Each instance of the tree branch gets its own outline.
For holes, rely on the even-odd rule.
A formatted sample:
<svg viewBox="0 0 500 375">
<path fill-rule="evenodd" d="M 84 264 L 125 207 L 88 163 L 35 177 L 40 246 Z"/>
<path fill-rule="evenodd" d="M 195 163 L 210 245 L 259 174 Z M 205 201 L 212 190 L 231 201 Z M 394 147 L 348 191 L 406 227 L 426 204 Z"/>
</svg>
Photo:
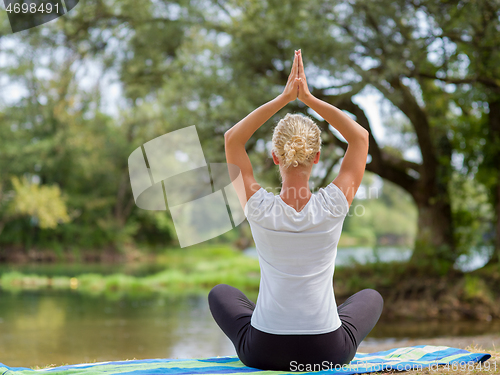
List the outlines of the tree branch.
<svg viewBox="0 0 500 375">
<path fill-rule="evenodd" d="M 442 77 L 438 77 L 432 74 L 421 72 L 416 72 L 414 76 L 438 80 L 444 82 L 452 84 L 470 84 L 478 82 L 483 84 L 488 87 L 495 88 L 500 88 L 500 79 L 498 82 L 494 80 L 483 77 L 479 77 L 475 76 L 463 78 L 462 79 L 458 78 Z"/>
<path fill-rule="evenodd" d="M 418 143 L 422 154 L 423 165 L 428 173 L 425 174 L 428 176 L 435 176 L 437 161 L 434 144 L 432 142 L 430 131 L 430 125 L 428 121 L 427 115 L 424 110 L 420 107 L 409 88 L 402 84 L 399 77 L 395 77 L 389 81 L 394 92 L 390 91 L 380 83 L 372 82 L 377 89 L 409 118 L 412 124 L 416 134 Z"/>
<path fill-rule="evenodd" d="M 383 151 L 379 146 L 374 137 L 367 117 L 362 109 L 352 101 L 352 97 L 356 92 L 350 93 L 335 97 L 322 95 L 321 99 L 331 103 L 341 109 L 347 110 L 356 116 L 357 122 L 369 131 L 369 150 L 372 160 L 367 166 L 367 170 L 375 173 L 401 186 L 413 196 L 416 192 L 416 185 L 418 180 L 408 174 L 406 169 L 412 169 L 420 173 L 422 165 L 395 156 Z M 328 142 L 340 147 L 345 151 L 347 148 L 347 144 L 339 139 L 329 130 L 327 121 L 319 122 L 320 127 L 327 131 L 329 137 Z"/>
<path fill-rule="evenodd" d="M 326 186 L 329 182 L 330 175 L 334 167 L 340 159 L 340 157 L 336 157 L 338 158 L 331 158 L 331 161 L 326 169 L 327 169 L 327 172 L 323 178 L 321 179 L 319 187 L 320 186 Z"/>
</svg>

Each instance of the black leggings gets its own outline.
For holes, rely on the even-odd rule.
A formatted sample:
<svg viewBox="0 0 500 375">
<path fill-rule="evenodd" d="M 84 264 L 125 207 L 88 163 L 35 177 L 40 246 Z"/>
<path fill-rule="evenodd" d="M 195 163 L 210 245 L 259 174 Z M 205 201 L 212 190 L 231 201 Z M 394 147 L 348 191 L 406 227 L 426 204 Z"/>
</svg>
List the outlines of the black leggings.
<svg viewBox="0 0 500 375">
<path fill-rule="evenodd" d="M 383 306 L 383 299 L 379 293 L 372 289 L 364 289 L 348 298 L 345 302 L 338 307 L 338 313 L 342 323 L 341 327 L 334 331 L 322 334 L 294 334 L 288 335 L 266 333 L 255 328 L 250 324 L 252 314 L 256 305 L 251 301 L 238 289 L 226 284 L 217 284 L 210 292 L 208 296 L 209 307 L 216 322 L 231 341 L 241 362 L 247 366 L 264 370 L 299 371 L 300 366 L 322 366 L 326 360 L 329 366 L 348 364 L 354 358 L 358 346 L 373 328 L 377 322 L 381 314 Z"/>
</svg>

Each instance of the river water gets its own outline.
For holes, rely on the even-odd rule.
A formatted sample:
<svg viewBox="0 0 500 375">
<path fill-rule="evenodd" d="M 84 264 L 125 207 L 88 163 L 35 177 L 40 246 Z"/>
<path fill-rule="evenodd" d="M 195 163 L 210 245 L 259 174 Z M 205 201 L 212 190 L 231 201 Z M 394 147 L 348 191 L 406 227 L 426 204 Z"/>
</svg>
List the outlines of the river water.
<svg viewBox="0 0 500 375">
<path fill-rule="evenodd" d="M 13 367 L 24 367 L 71 364 L 100 361 L 157 358 L 189 358 L 225 355 L 236 355 L 233 346 L 213 320 L 209 310 L 206 295 L 186 295 L 179 297 L 164 296 L 138 300 L 127 297 L 116 300 L 110 300 L 103 296 L 95 297 L 83 295 L 74 290 L 64 291 L 49 290 L 14 293 L 0 290 L 0 363 Z M 426 343 L 453 346 L 458 346 L 456 339 L 471 343 L 481 341 L 486 349 L 500 343 L 500 322 L 389 322 L 381 320 L 362 344 L 359 350 L 369 352 L 394 347 Z M 387 250 L 371 258 L 369 250 L 359 249 L 339 250 L 337 264 L 347 264 L 355 259 L 359 262 L 372 261 L 377 258 L 382 261 L 406 257 L 410 254 L 400 249 Z M 88 272 L 91 267 L 98 268 L 92 272 L 110 273 L 102 266 L 80 266 L 72 270 L 69 266 L 45 265 L 44 274 L 74 274 Z M 138 275 L 148 274 L 158 271 L 153 264 L 127 270 L 113 265 L 112 271 Z M 26 266 L 16 268 L 26 271 Z M 41 270 L 40 265 L 35 268 Z"/>
<path fill-rule="evenodd" d="M 70 364 L 98 361 L 157 358 L 193 358 L 235 354 L 234 348 L 213 320 L 208 307 L 206 296 L 187 295 L 180 298 L 168 297 L 136 300 L 127 298 L 111 301 L 103 297 L 88 297 L 72 291 L 52 291 L 28 291 L 17 294 L 0 291 L 0 362 L 9 366 L 19 366 L 23 367 Z M 471 342 L 480 335 L 496 333 L 500 339 L 500 322 L 390 322 L 380 321 L 359 350 L 373 351 L 379 346 L 394 346 L 416 338 L 420 339 L 447 338 L 471 336 Z"/>
</svg>

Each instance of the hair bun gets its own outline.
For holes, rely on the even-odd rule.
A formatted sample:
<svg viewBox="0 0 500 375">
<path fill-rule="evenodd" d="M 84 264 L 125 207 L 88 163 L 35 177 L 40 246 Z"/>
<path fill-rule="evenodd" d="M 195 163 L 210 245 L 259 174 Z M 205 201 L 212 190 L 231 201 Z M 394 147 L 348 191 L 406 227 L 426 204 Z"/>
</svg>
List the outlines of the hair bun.
<svg viewBox="0 0 500 375">
<path fill-rule="evenodd" d="M 320 131 L 316 124 L 309 118 L 300 114 L 287 114 L 284 119 L 280 120 L 273 134 L 273 150 L 282 165 L 286 168 L 290 166 L 296 167 L 300 164 L 305 164 L 312 161 L 315 154 L 320 150 L 321 144 Z"/>
<path fill-rule="evenodd" d="M 299 135 L 293 135 L 290 140 L 285 143 L 284 148 L 285 153 L 287 162 L 295 167 L 305 159 L 306 147 L 306 140 L 303 136 Z M 296 160 L 300 158 L 302 160 Z"/>
</svg>

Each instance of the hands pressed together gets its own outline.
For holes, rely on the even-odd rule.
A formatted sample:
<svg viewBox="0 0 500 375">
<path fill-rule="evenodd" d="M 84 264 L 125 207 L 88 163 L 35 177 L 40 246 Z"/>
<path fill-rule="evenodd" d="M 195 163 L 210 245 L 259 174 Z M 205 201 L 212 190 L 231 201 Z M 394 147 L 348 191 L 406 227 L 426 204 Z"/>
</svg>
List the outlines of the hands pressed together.
<svg viewBox="0 0 500 375">
<path fill-rule="evenodd" d="M 290 75 L 289 75 L 287 83 L 283 92 L 281 95 L 289 102 L 293 101 L 298 98 L 300 100 L 304 102 L 311 95 L 309 91 L 304 70 L 302 59 L 301 51 L 300 49 L 297 51 L 295 51 L 295 55 Z"/>
</svg>

